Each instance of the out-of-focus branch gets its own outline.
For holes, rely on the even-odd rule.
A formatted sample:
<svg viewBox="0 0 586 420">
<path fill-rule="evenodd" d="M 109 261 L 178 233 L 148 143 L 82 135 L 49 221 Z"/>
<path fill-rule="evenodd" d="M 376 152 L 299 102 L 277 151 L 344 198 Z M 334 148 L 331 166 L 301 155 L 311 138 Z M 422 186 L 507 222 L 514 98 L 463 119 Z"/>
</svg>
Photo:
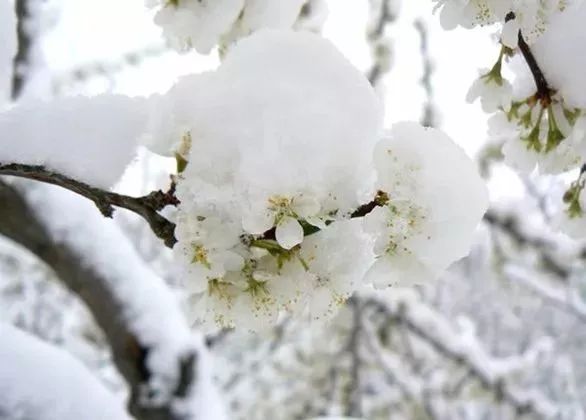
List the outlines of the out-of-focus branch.
<svg viewBox="0 0 586 420">
<path fill-rule="evenodd" d="M 502 365 L 500 360 L 492 358 L 477 342 L 472 343 L 468 338 L 463 338 L 446 323 L 442 321 L 442 317 L 430 308 L 407 297 L 398 296 L 390 302 L 384 301 L 373 298 L 365 299 L 365 306 L 382 313 L 392 321 L 402 323 L 407 327 L 410 332 L 428 344 L 442 356 L 463 367 L 485 388 L 493 393 L 496 399 L 508 403 L 519 415 L 531 414 L 541 418 L 550 416 L 555 413 L 554 405 L 538 392 L 520 389 L 508 382 L 506 375 L 512 364 L 506 361 Z"/>
<path fill-rule="evenodd" d="M 525 285 L 546 302 L 558 309 L 571 315 L 581 322 L 586 322 L 586 304 L 574 289 L 570 288 L 562 288 L 558 286 L 548 285 L 544 279 L 537 279 L 538 273 L 531 274 L 525 270 L 511 269 L 507 269 L 507 274 L 511 280 L 517 281 Z"/>
<path fill-rule="evenodd" d="M 552 250 L 555 249 L 555 244 L 549 243 L 543 236 L 535 236 L 524 230 L 519 220 L 512 215 L 500 215 L 496 210 L 489 210 L 484 216 L 484 220 L 489 226 L 498 230 L 510 237 L 518 246 L 531 249 L 539 254 L 544 268 L 558 277 L 565 280 L 570 274 L 570 269 L 557 261 Z M 580 255 L 580 259 L 586 257 L 586 250 Z"/>
<path fill-rule="evenodd" d="M 437 111 L 433 101 L 433 88 L 432 79 L 434 71 L 434 66 L 429 54 L 429 38 L 428 29 L 423 19 L 417 19 L 414 24 L 420 38 L 420 54 L 422 59 L 423 69 L 423 74 L 420 81 L 426 95 L 426 100 L 423 106 L 423 114 L 421 118 L 421 124 L 426 127 L 433 127 L 437 125 Z"/>
<path fill-rule="evenodd" d="M 17 53 L 14 59 L 13 64 L 12 96 L 13 100 L 19 97 L 23 89 L 26 78 L 27 68 L 30 63 L 33 44 L 33 40 L 28 31 L 28 25 L 30 25 L 30 9 L 29 0 L 15 0 L 15 8 L 17 20 L 17 34 L 18 46 Z"/>
<path fill-rule="evenodd" d="M 376 86 L 390 69 L 391 65 L 391 46 L 389 41 L 385 39 L 385 29 L 397 19 L 397 12 L 398 5 L 394 3 L 398 0 L 370 0 L 370 21 L 367 30 L 367 39 L 371 47 L 373 60 L 373 64 L 367 75 L 368 80 L 370 81 L 371 85 Z"/>
<path fill-rule="evenodd" d="M 158 212 L 167 206 L 180 204 L 175 195 L 175 187 L 174 183 L 167 192 L 160 191 L 154 191 L 144 197 L 131 197 L 99 189 L 52 171 L 48 170 L 41 166 L 17 164 L 0 164 L 0 175 L 7 175 L 30 179 L 56 185 L 74 192 L 87 198 L 93 202 L 104 216 L 111 218 L 114 212 L 114 206 L 129 210 L 139 215 L 148 222 L 155 235 L 164 241 L 165 245 L 172 248 L 176 242 L 174 234 L 175 224 L 163 217 Z"/>
<path fill-rule="evenodd" d="M 181 352 L 156 355 L 175 362 L 174 372 L 168 372 L 172 382 L 170 395 L 158 394 L 157 389 L 153 389 L 150 383 L 157 374 L 149 361 L 155 352 L 164 352 L 165 343 L 157 343 L 155 337 L 149 336 L 149 332 L 142 331 L 134 325 L 143 314 L 119 293 L 126 286 L 115 283 L 123 280 L 132 284 L 131 289 L 126 291 L 140 297 L 150 288 L 158 289 L 160 295 L 167 293 L 164 285 L 154 285 L 156 278 L 142 278 L 144 273 L 129 271 L 123 275 L 142 277 L 119 279 L 107 278 L 108 269 L 116 271 L 116 261 L 111 261 L 112 267 L 105 266 L 101 271 L 87 262 L 87 257 L 65 240 L 59 240 L 38 216 L 19 189 L 0 181 L 0 233 L 18 243 L 36 255 L 55 271 L 56 275 L 68 288 L 82 299 L 105 334 L 111 347 L 115 364 L 126 380 L 131 390 L 129 406 L 131 413 L 139 420 L 171 420 L 183 418 L 175 412 L 174 402 L 187 398 L 194 389 L 197 379 L 196 367 L 199 363 L 197 347 L 187 345 Z M 189 330 L 187 325 L 175 325 L 177 334 L 186 335 Z M 165 322 L 158 316 L 151 317 L 153 322 Z M 178 308 L 170 307 L 161 309 L 175 313 Z M 98 240 L 94 237 L 82 239 L 88 243 Z M 153 315 L 157 312 L 156 305 L 152 305 Z M 86 223 L 91 224 L 96 221 L 90 218 Z M 74 232 L 82 236 L 86 232 Z M 120 244 L 109 244 L 116 247 Z M 156 296 L 161 299 L 167 296 Z M 37 211 L 47 211 L 43 208 Z"/>
<path fill-rule="evenodd" d="M 350 378 L 347 385 L 348 403 L 346 409 L 346 415 L 350 417 L 362 417 L 361 390 L 361 380 L 360 375 L 361 365 L 360 344 L 362 332 L 362 311 L 361 302 L 356 299 L 352 299 L 347 303 L 352 312 L 352 325 L 347 346 L 347 350 L 350 357 Z"/>
<path fill-rule="evenodd" d="M 166 44 L 157 45 L 149 46 L 139 50 L 129 52 L 121 56 L 116 61 L 89 63 L 69 70 L 54 78 L 53 83 L 53 90 L 57 95 L 70 87 L 84 83 L 93 78 L 101 77 L 106 78 L 110 78 L 130 67 L 137 66 L 148 59 L 157 57 L 170 50 Z"/>
</svg>

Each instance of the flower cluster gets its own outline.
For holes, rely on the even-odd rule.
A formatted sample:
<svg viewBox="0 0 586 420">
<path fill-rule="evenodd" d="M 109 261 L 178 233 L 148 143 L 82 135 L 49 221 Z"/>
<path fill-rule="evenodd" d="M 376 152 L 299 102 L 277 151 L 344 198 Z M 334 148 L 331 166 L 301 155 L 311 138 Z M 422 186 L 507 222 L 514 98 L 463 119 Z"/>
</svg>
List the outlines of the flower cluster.
<svg viewBox="0 0 586 420">
<path fill-rule="evenodd" d="M 536 170 L 541 174 L 557 175 L 582 167 L 586 159 L 586 98 L 583 93 L 586 89 L 586 79 L 582 70 L 585 64 L 583 45 L 586 40 L 583 29 L 583 22 L 586 15 L 586 4 L 580 1 L 490 1 L 486 0 L 454 1 L 447 0 L 438 2 L 438 7 L 442 7 L 441 18 L 445 28 L 460 25 L 469 27 L 500 22 L 504 24 L 500 38 L 501 50 L 497 61 L 490 70 L 482 71 L 480 76 L 471 87 L 467 98 L 470 103 L 479 98 L 484 112 L 493 113 L 489 121 L 489 136 L 494 144 L 501 143 L 505 163 L 526 175 Z M 578 180 L 571 184 L 565 194 L 563 209 L 559 216 L 559 226 L 573 236 L 581 230 L 576 226 L 585 221 L 581 203 L 583 176 L 582 171 Z M 521 57 L 526 64 L 524 73 L 520 68 L 512 68 L 516 76 L 514 85 L 503 76 L 503 65 L 506 58 Z"/>
<path fill-rule="evenodd" d="M 175 252 L 183 267 L 186 286 L 192 293 L 193 311 L 197 320 L 205 325 L 259 330 L 274 324 L 284 312 L 319 320 L 328 319 L 358 288 L 409 285 L 435 279 L 448 265 L 466 254 L 473 232 L 487 206 L 486 189 L 470 159 L 450 140 L 437 130 L 427 130 L 414 123 L 397 124 L 388 134 L 383 134 L 381 105 L 369 82 L 328 41 L 312 33 L 264 30 L 242 40 L 229 51 L 218 71 L 182 78 L 168 94 L 154 98 L 159 121 L 148 146 L 160 153 L 176 153 L 183 162 L 177 184 L 178 208 Z M 449 159 L 451 168 L 443 167 Z"/>
<path fill-rule="evenodd" d="M 530 0 L 433 0 L 436 4 L 436 9 L 440 9 L 440 21 L 444 29 L 452 29 L 458 26 L 469 28 L 500 23 L 502 27 L 501 38 L 503 44 L 510 48 L 515 48 L 517 44 L 517 34 L 521 29 L 527 41 L 531 44 L 544 32 L 551 17 L 555 14 L 564 10 L 570 5 L 579 1 L 565 0 L 548 0 L 544 1 Z"/>
<path fill-rule="evenodd" d="M 323 22 L 322 16 L 326 10 L 322 0 L 201 0 L 197 1 L 187 0 L 146 0 L 147 7 L 156 8 L 155 22 L 163 28 L 164 34 L 173 47 L 181 51 L 193 48 L 201 53 L 207 54 L 215 45 L 228 46 L 233 42 L 263 28 L 285 29 L 299 26 L 304 28 L 315 29 Z"/>
</svg>

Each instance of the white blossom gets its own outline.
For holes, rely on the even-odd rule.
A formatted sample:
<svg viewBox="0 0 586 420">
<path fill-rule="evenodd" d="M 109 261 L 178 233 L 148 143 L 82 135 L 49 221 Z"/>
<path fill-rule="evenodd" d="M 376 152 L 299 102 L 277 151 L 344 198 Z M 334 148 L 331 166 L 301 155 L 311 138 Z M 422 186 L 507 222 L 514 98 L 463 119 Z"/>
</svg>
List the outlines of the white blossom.
<svg viewBox="0 0 586 420">
<path fill-rule="evenodd" d="M 520 28 L 526 41 L 532 44 L 544 32 L 547 25 L 553 16 L 566 8 L 570 4 L 581 1 L 555 0 L 544 1 L 528 0 L 433 0 L 436 4 L 435 9 L 440 9 L 440 21 L 443 28 L 449 30 L 461 26 L 467 28 L 490 25 L 497 23 L 503 24 L 503 31 L 501 39 L 505 45 L 511 48 L 516 47 L 516 33 Z M 510 12 L 514 13 L 514 19 L 510 19 L 505 23 Z"/>
<path fill-rule="evenodd" d="M 172 123 L 190 132 L 191 142 L 187 167 L 178 180 L 177 194 L 181 204 L 177 221 L 179 256 L 194 294 L 195 317 L 206 325 L 233 326 L 259 331 L 277 321 L 281 312 L 310 313 L 314 319 L 323 318 L 348 297 L 357 285 L 368 264 L 358 264 L 347 271 L 358 277 L 349 278 L 330 258 L 336 238 L 354 236 L 335 226 L 358 206 L 372 197 L 372 174 L 371 153 L 381 130 L 382 115 L 379 102 L 366 79 L 337 52 L 330 43 L 315 35 L 291 32 L 261 31 L 238 43 L 229 53 L 217 72 L 182 79 L 167 95 Z M 344 262 L 357 261 L 348 251 Z M 365 239 L 357 235 L 356 245 Z M 175 146 L 169 142 L 167 147 L 174 151 Z M 258 85 L 259 76 L 266 82 Z"/>
<path fill-rule="evenodd" d="M 489 73 L 477 78 L 468 92 L 466 99 L 471 103 L 480 98 L 481 105 L 484 112 L 491 113 L 496 111 L 499 109 L 509 110 L 513 95 L 513 89 L 511 84 L 505 79 L 499 76 L 491 77 Z"/>
<path fill-rule="evenodd" d="M 414 123 L 402 123 L 394 126 L 388 135 L 377 146 L 375 153 L 375 164 L 378 176 L 377 188 L 388 194 L 388 203 L 365 217 L 365 224 L 367 231 L 377 236 L 374 249 L 377 259 L 366 279 L 378 288 L 396 284 L 407 285 L 432 280 L 453 262 L 467 254 L 473 233 L 487 206 L 487 190 L 474 164 L 458 146 L 444 134 L 434 129 L 425 129 Z"/>
<path fill-rule="evenodd" d="M 180 0 L 146 0 L 147 7 L 156 8 L 155 23 L 163 28 L 163 33 L 173 47 L 180 51 L 184 51 L 193 48 L 200 53 L 207 54 L 216 46 L 229 47 L 236 41 L 262 29 L 289 29 L 294 28 L 300 19 L 299 26 L 315 30 L 323 24 L 323 17 L 327 9 L 319 2 L 311 2 L 310 16 L 301 16 L 302 7 L 306 4 L 307 0 L 200 0 L 196 1 Z"/>
</svg>

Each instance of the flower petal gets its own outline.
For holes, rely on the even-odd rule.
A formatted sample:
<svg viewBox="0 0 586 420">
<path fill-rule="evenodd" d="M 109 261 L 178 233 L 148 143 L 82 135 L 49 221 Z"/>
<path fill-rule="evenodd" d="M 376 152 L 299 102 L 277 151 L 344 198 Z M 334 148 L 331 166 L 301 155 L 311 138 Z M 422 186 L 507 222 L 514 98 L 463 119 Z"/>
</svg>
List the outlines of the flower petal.
<svg viewBox="0 0 586 420">
<path fill-rule="evenodd" d="M 276 239 L 280 246 L 288 250 L 301 243 L 303 240 L 304 235 L 302 226 L 300 224 L 297 220 L 291 217 L 284 217 L 277 226 L 276 231 Z"/>
</svg>

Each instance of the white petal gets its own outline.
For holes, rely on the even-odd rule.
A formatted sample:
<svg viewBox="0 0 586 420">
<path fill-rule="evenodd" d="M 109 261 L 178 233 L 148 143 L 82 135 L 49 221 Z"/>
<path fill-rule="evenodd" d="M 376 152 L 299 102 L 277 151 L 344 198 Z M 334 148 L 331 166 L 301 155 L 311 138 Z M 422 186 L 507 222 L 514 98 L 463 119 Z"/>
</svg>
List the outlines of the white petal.
<svg viewBox="0 0 586 420">
<path fill-rule="evenodd" d="M 293 198 L 291 205 L 292 210 L 299 216 L 304 219 L 307 219 L 308 217 L 315 216 L 319 212 L 321 208 L 320 204 L 316 198 L 306 195 L 300 195 Z"/>
<path fill-rule="evenodd" d="M 395 255 L 391 256 L 387 255 L 378 258 L 365 275 L 365 282 L 372 284 L 375 288 L 380 289 L 393 286 L 404 287 L 411 287 L 415 285 L 435 280 L 437 273 L 430 272 L 424 265 L 411 255 L 405 254 L 403 255 Z"/>
<path fill-rule="evenodd" d="M 277 226 L 276 231 L 276 239 L 280 246 L 286 249 L 290 249 L 299 244 L 303 241 L 304 234 L 302 227 L 297 220 L 291 217 L 284 217 Z"/>
<path fill-rule="evenodd" d="M 456 28 L 460 21 L 461 20 L 464 7 L 459 1 L 447 1 L 444 5 L 440 13 L 440 21 L 441 25 L 444 30 L 450 30 Z"/>
<path fill-rule="evenodd" d="M 322 219 L 318 217 L 312 216 L 307 216 L 309 217 L 305 217 L 305 221 L 313 226 L 317 227 L 322 230 L 326 228 L 327 226 L 326 222 Z"/>
<path fill-rule="evenodd" d="M 265 232 L 273 227 L 274 219 L 273 215 L 269 212 L 265 210 L 266 211 L 250 211 L 243 215 L 242 220 L 243 229 L 247 232 L 251 234 L 261 234 Z"/>
<path fill-rule="evenodd" d="M 481 78 L 477 78 L 470 87 L 467 93 L 466 97 L 466 101 L 470 103 L 474 102 L 477 98 L 481 97 L 485 89 L 486 88 L 484 79 Z"/>
<path fill-rule="evenodd" d="M 528 150 L 525 143 L 518 138 L 513 138 L 505 143 L 502 148 L 502 152 L 505 158 L 505 163 L 524 174 L 528 174 L 535 169 L 538 157 L 537 153 L 531 150 Z"/>
</svg>

